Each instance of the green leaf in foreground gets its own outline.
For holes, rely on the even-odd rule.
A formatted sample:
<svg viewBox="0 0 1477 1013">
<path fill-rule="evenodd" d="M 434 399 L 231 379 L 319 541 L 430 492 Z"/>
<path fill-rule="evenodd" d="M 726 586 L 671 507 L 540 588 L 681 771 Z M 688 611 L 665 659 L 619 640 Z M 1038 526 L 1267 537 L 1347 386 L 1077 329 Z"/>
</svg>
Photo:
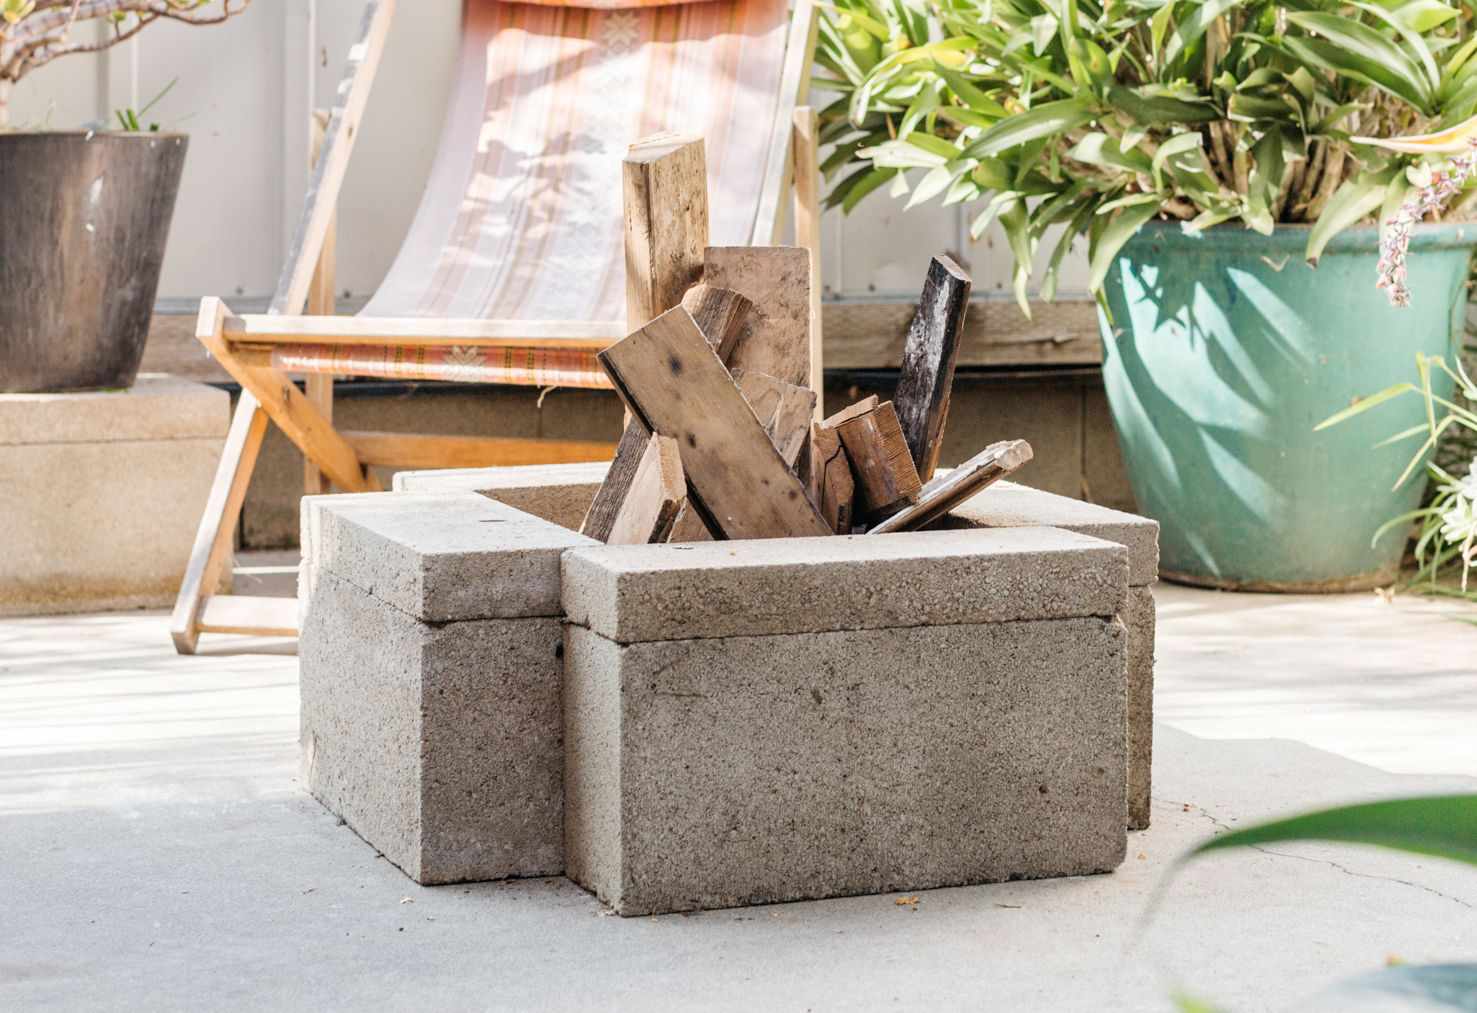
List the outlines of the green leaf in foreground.
<svg viewBox="0 0 1477 1013">
<path fill-rule="evenodd" d="M 1450 795 L 1395 799 L 1327 809 L 1243 828 L 1210 839 L 1188 853 L 1182 861 L 1217 851 L 1267 844 L 1315 841 L 1372 845 L 1477 865 L 1477 794 Z"/>
</svg>

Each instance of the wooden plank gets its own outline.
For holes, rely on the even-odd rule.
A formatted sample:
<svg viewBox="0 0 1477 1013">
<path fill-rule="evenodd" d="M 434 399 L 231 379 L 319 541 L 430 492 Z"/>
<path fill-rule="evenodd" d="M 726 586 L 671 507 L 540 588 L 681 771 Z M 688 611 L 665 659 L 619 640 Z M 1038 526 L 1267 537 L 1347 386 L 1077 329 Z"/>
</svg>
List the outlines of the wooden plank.
<svg viewBox="0 0 1477 1013">
<path fill-rule="evenodd" d="M 728 363 L 737 345 L 747 339 L 755 323 L 755 306 L 749 299 L 734 290 L 701 283 L 687 290 L 681 303 L 691 313 L 721 361 Z"/>
<path fill-rule="evenodd" d="M 267 636 L 296 636 L 298 632 L 298 603 L 296 597 L 277 597 L 230 595 L 219 595 L 208 598 L 204 604 L 200 626 L 202 632 L 227 633 Z"/>
<path fill-rule="evenodd" d="M 792 135 L 793 111 L 810 89 L 811 66 L 814 55 L 817 25 L 815 0 L 795 0 L 787 33 L 785 59 L 781 71 L 778 99 L 773 119 L 769 125 L 765 165 L 751 243 L 756 246 L 775 243 L 779 239 L 783 216 L 781 212 L 784 189 L 793 176 L 788 147 Z"/>
<path fill-rule="evenodd" d="M 708 232 L 708 211 L 704 146 L 701 139 L 665 133 L 638 141 L 630 147 L 623 165 L 627 333 L 635 331 L 660 314 L 680 304 L 688 289 L 700 280 Z M 651 433 L 636 420 L 629 417 L 609 470 L 581 526 L 581 533 L 601 541 L 607 540 L 621 506 L 630 491 Z M 705 292 L 695 300 L 694 308 L 710 314 L 708 335 L 718 344 L 734 342 L 730 329 L 743 324 L 749 312 L 731 299 L 711 301 Z"/>
<path fill-rule="evenodd" d="M 805 488 L 787 466 L 729 374 L 686 309 L 677 306 L 598 356 L 627 407 L 650 431 L 678 439 L 688 480 L 688 498 L 717 538 L 758 538 L 832 534 L 812 505 Z"/>
<path fill-rule="evenodd" d="M 960 337 L 957 359 L 958 366 L 1024 367 L 1029 366 L 1100 366 L 1102 359 L 1101 337 L 1096 304 L 1090 300 L 1032 301 L 1030 318 L 1025 317 L 1013 301 L 974 298 Z M 895 369 L 901 366 L 909 328 L 918 306 L 909 301 L 866 301 L 824 302 L 822 311 L 827 369 Z"/>
<path fill-rule="evenodd" d="M 843 421 L 835 428 L 852 464 L 856 482 L 857 513 L 865 519 L 875 519 L 886 516 L 917 500 L 921 485 L 892 402 L 883 402 L 871 411 Z"/>
<path fill-rule="evenodd" d="M 807 447 L 817 399 L 815 392 L 808 388 L 787 383 L 765 374 L 736 369 L 732 371 L 733 378 L 788 466 L 794 469 L 802 451 Z"/>
<path fill-rule="evenodd" d="M 808 105 L 794 110 L 792 142 L 794 227 L 796 245 L 807 250 L 810 259 L 809 286 L 809 368 L 807 385 L 818 394 L 824 390 L 823 327 L 821 304 L 821 269 L 820 260 L 821 236 L 820 175 L 818 165 L 818 125 L 816 111 Z M 821 400 L 818 396 L 815 408 L 815 420 L 821 420 Z"/>
<path fill-rule="evenodd" d="M 689 501 L 682 508 L 667 541 L 674 544 L 714 540 L 712 533 Z"/>
<path fill-rule="evenodd" d="M 680 512 L 686 504 L 686 481 L 677 442 L 669 436 L 653 435 L 649 440 L 628 495 L 621 505 L 607 540 L 607 544 L 647 544 L 667 541 Z"/>
<path fill-rule="evenodd" d="M 243 391 L 238 402 L 170 619 L 171 636 L 178 654 L 194 654 L 201 629 L 200 619 L 207 598 L 218 589 L 232 554 L 234 535 L 251 477 L 267 431 L 268 417 L 251 393 Z"/>
<path fill-rule="evenodd" d="M 275 424 L 338 486 L 346 491 L 365 492 L 380 490 L 379 482 L 363 468 L 353 450 L 331 424 L 285 375 L 275 370 L 244 365 L 235 355 L 223 337 L 222 326 L 227 310 L 221 300 L 213 297 L 203 300 L 197 324 L 197 338 L 245 390 L 250 391 Z"/>
<path fill-rule="evenodd" d="M 524 347 L 532 344 L 552 347 L 598 351 L 629 333 L 619 322 L 475 320 L 461 319 L 283 316 L 271 314 L 228 315 L 222 325 L 226 340 L 240 345 L 315 344 L 434 346 L 467 345 L 482 347 Z"/>
<path fill-rule="evenodd" d="M 709 225 L 704 143 L 701 137 L 667 133 L 644 138 L 631 145 L 623 162 L 623 191 L 627 316 L 627 331 L 634 330 L 679 303 L 687 289 L 701 279 Z"/>
<path fill-rule="evenodd" d="M 876 395 L 869 396 L 843 409 L 824 419 L 821 424 L 825 428 L 834 429 L 850 420 L 867 414 L 877 409 L 880 404 L 880 398 Z"/>
<path fill-rule="evenodd" d="M 944 515 L 950 509 L 1007 475 L 1017 470 L 1032 459 L 1032 448 L 1024 440 L 996 442 L 960 466 L 938 476 L 923 487 L 917 501 L 882 521 L 869 530 L 867 534 L 880 534 L 918 529 Z"/>
<path fill-rule="evenodd" d="M 309 287 L 306 310 L 309 315 L 332 316 L 336 310 L 335 288 L 336 280 L 336 212 L 330 219 Z M 323 417 L 331 422 L 333 417 L 334 380 L 331 375 L 307 374 L 304 383 L 304 396 L 318 408 Z M 310 168 L 320 156 L 326 131 L 332 114 L 326 110 L 316 110 L 312 115 L 312 138 Z M 313 462 L 304 457 L 304 495 L 318 495 L 329 491 L 328 479 Z"/>
<path fill-rule="evenodd" d="M 757 318 L 749 335 L 734 349 L 729 366 L 766 374 L 792 384 L 808 386 L 810 374 L 810 252 L 800 247 L 708 247 L 703 277 L 705 283 L 735 290 L 753 301 Z"/>
<path fill-rule="evenodd" d="M 336 210 L 337 200 L 357 136 L 395 10 L 395 0 L 369 0 L 366 6 L 359 39 L 350 51 L 320 155 L 308 184 L 304 209 L 272 303 L 272 313 L 299 314 L 305 305 L 322 246 Z"/>
<path fill-rule="evenodd" d="M 851 464 L 835 430 L 820 423 L 813 426 L 812 459 L 810 481 L 811 497 L 827 524 L 838 534 L 850 534 L 853 526 L 855 486 Z"/>
<path fill-rule="evenodd" d="M 435 468 L 470 468 L 601 461 L 610 459 L 618 444 L 609 442 L 513 437 L 487 437 L 419 434 L 373 431 L 341 431 L 341 435 L 364 465 L 422 469 Z"/>
<path fill-rule="evenodd" d="M 972 286 L 971 278 L 950 258 L 943 254 L 931 260 L 916 315 L 908 333 L 898 385 L 894 397 L 896 411 L 920 479 L 927 483 L 936 468 L 949 407 L 959 343 Z"/>
</svg>

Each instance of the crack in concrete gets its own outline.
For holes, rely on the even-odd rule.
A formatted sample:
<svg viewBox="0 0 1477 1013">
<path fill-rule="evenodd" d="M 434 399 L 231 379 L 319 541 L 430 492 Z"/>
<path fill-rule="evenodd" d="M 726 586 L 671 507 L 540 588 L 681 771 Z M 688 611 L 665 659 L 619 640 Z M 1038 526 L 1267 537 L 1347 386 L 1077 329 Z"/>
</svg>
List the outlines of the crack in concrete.
<svg viewBox="0 0 1477 1013">
<path fill-rule="evenodd" d="M 1245 847 L 1266 855 L 1325 865 L 1351 877 L 1373 880 L 1410 887 L 1476 911 L 1477 905 L 1424 884 L 1394 877 L 1358 872 L 1334 860 L 1294 854 L 1275 850 L 1266 846 L 1252 844 Z M 1193 811 L 1207 820 L 1221 832 L 1228 832 L 1236 829 L 1218 818 L 1203 807 L 1193 803 L 1178 803 L 1183 811 Z"/>
</svg>

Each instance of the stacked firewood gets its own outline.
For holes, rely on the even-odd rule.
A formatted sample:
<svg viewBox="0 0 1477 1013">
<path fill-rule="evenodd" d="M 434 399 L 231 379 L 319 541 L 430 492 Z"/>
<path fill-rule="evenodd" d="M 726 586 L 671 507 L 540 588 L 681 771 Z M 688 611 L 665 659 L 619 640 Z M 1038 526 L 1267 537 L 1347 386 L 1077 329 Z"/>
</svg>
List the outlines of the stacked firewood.
<svg viewBox="0 0 1477 1013">
<path fill-rule="evenodd" d="M 703 278 L 677 305 L 600 354 L 599 360 L 629 411 L 628 430 L 607 479 L 586 517 L 583 533 L 612 544 L 894 532 L 922 529 L 956 505 L 1031 460 L 1031 447 L 1020 439 L 994 443 L 954 470 L 937 470 L 961 333 L 971 287 L 970 278 L 946 256 L 934 258 L 905 346 L 899 383 L 892 401 L 873 396 L 815 422 L 818 393 L 805 385 L 808 348 L 784 347 L 808 329 L 775 325 L 745 296 L 721 283 L 740 252 L 750 274 L 780 278 L 791 248 L 756 248 L 748 250 L 713 250 Z"/>
</svg>

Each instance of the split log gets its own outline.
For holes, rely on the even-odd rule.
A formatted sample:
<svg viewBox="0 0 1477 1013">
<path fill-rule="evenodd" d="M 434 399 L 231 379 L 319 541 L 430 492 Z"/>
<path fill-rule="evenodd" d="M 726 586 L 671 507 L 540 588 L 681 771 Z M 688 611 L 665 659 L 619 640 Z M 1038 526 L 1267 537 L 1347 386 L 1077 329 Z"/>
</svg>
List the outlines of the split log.
<svg viewBox="0 0 1477 1013">
<path fill-rule="evenodd" d="M 667 436 L 653 435 L 648 442 L 629 492 L 615 518 L 607 544 L 645 544 L 666 541 L 680 512 L 685 505 L 686 481 L 676 441 Z"/>
<path fill-rule="evenodd" d="M 835 427 L 854 469 L 859 514 L 870 521 L 885 517 L 916 501 L 921 489 L 921 484 L 892 402 L 883 402 L 871 411 L 846 420 Z"/>
<path fill-rule="evenodd" d="M 931 262 L 916 314 L 908 330 L 899 382 L 894 399 L 898 418 L 921 481 L 929 482 L 937 465 L 948 411 L 960 341 L 972 285 L 970 277 L 948 256 L 937 256 Z"/>
<path fill-rule="evenodd" d="M 769 375 L 735 368 L 731 373 L 743 394 L 788 466 L 794 469 L 802 451 L 807 448 L 816 402 L 816 394 L 808 388 L 787 383 Z"/>
<path fill-rule="evenodd" d="M 732 378 L 688 312 L 679 305 L 599 354 L 599 361 L 632 415 L 650 431 L 678 440 L 688 484 L 688 500 L 716 537 L 729 539 L 827 535 L 832 532 L 813 507 L 804 487 L 789 469 Z"/>
<path fill-rule="evenodd" d="M 952 508 L 1030 461 L 1034 455 L 1028 442 L 1017 440 L 996 443 L 953 470 L 938 476 L 924 486 L 916 502 L 889 517 L 870 529 L 867 534 L 881 534 L 900 531 L 916 530 L 939 518 Z"/>
<path fill-rule="evenodd" d="M 757 306 L 757 319 L 751 333 L 737 345 L 728 363 L 731 367 L 763 373 L 798 386 L 808 386 L 810 371 L 810 295 L 811 279 L 809 250 L 798 247 L 709 247 L 705 252 L 703 282 L 734 290 L 748 297 Z"/>
<path fill-rule="evenodd" d="M 811 451 L 811 466 L 809 482 L 812 500 L 829 526 L 838 534 L 850 534 L 853 526 L 853 506 L 855 487 L 851 464 L 835 430 L 817 422 L 814 426 Z"/>
</svg>

